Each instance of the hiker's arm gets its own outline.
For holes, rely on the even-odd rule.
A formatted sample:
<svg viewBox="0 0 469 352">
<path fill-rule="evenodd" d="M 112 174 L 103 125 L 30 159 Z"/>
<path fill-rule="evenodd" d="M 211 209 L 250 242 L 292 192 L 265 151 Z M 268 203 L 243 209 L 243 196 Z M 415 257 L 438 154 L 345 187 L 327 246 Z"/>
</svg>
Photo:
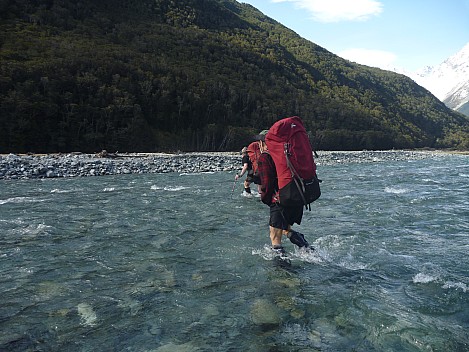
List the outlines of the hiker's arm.
<svg viewBox="0 0 469 352">
<path fill-rule="evenodd" d="M 240 173 L 238 174 L 236 174 L 235 179 L 237 180 L 238 178 L 243 176 L 248 169 L 248 165 L 249 164 L 245 163 L 244 162 L 243 167 Z"/>
</svg>

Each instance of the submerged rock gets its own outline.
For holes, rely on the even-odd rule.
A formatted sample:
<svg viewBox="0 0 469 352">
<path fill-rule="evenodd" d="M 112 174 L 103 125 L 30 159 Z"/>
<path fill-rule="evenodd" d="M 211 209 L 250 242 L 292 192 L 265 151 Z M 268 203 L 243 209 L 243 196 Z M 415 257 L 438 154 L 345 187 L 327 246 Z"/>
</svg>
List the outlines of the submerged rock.
<svg viewBox="0 0 469 352">
<path fill-rule="evenodd" d="M 81 319 L 81 324 L 85 326 L 96 326 L 97 316 L 93 309 L 89 304 L 85 303 L 81 303 L 77 305 L 77 310 L 79 315 Z"/>
<path fill-rule="evenodd" d="M 187 343 L 178 345 L 171 343 L 170 343 L 160 347 L 155 350 L 152 350 L 152 352 L 196 352 L 201 351 L 198 347 L 194 346 L 190 343 Z"/>
<path fill-rule="evenodd" d="M 251 310 L 251 318 L 252 322 L 256 325 L 263 326 L 278 326 L 281 322 L 280 313 L 276 305 L 272 303 L 265 299 L 257 299 L 253 304 Z"/>
</svg>

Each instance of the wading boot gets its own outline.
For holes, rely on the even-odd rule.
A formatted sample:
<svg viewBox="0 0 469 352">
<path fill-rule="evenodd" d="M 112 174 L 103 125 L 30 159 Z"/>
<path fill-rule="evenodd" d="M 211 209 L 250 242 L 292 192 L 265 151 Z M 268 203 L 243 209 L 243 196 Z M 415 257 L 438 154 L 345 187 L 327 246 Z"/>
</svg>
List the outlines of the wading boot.
<svg viewBox="0 0 469 352">
<path fill-rule="evenodd" d="M 281 258 L 287 257 L 286 256 L 286 252 L 282 245 L 275 245 L 273 246 L 272 247 L 272 251 L 276 254 Z"/>
<path fill-rule="evenodd" d="M 308 248 L 312 250 L 314 250 L 314 248 L 309 245 L 309 244 L 304 237 L 304 235 L 296 231 L 290 230 L 287 236 L 293 244 L 294 244 L 301 248 Z"/>
<path fill-rule="evenodd" d="M 252 198 L 253 196 L 251 192 L 251 189 L 249 188 L 244 188 L 243 195 L 243 196 L 248 198 Z"/>
</svg>

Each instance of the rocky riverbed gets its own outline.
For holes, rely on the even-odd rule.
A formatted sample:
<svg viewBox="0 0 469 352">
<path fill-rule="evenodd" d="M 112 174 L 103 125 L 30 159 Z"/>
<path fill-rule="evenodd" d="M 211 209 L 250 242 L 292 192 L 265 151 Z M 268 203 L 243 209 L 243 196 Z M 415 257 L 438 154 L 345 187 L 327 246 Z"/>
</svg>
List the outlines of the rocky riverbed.
<svg viewBox="0 0 469 352">
<path fill-rule="evenodd" d="M 229 171 L 241 170 L 241 156 L 237 153 L 190 153 L 174 154 L 148 153 L 118 154 L 104 157 L 100 154 L 70 153 L 72 154 L 24 155 L 9 154 L 0 156 L 0 179 L 10 180 L 67 177 L 83 177 L 125 174 L 162 173 L 174 172 L 183 173 Z M 316 161 L 318 166 L 342 163 L 356 163 L 422 159 L 432 157 L 442 153 L 430 151 L 401 151 L 362 151 L 344 152 L 320 151 Z"/>
</svg>

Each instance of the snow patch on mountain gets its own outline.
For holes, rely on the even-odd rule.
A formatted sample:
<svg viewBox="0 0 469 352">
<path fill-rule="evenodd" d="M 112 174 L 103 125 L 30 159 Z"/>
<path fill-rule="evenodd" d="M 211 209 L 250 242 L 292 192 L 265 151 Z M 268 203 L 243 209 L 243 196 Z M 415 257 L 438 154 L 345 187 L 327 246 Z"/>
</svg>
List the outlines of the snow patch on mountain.
<svg viewBox="0 0 469 352">
<path fill-rule="evenodd" d="M 460 108 L 464 105 L 469 102 L 469 43 L 467 43 L 459 52 L 447 59 L 439 65 L 434 67 L 425 67 L 414 73 L 403 73 L 411 78 L 417 83 L 425 88 L 442 101 L 449 107 L 456 110 Z"/>
<path fill-rule="evenodd" d="M 467 82 L 463 82 L 463 83 L 457 86 L 452 89 L 444 100 L 444 103 L 449 107 L 456 110 L 460 110 L 458 109 L 467 102 L 469 101 L 469 79 Z"/>
</svg>

